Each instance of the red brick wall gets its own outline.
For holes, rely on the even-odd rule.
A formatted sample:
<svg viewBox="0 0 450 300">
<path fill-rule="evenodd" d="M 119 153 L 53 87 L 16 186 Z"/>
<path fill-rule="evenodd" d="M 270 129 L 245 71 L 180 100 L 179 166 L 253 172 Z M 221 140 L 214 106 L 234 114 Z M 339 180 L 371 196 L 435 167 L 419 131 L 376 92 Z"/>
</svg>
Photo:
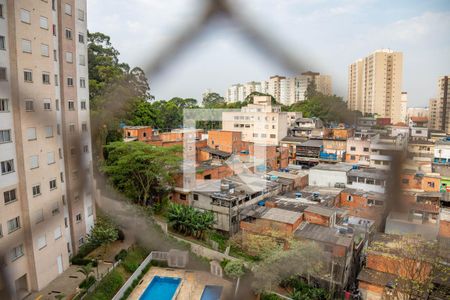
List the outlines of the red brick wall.
<svg viewBox="0 0 450 300">
<path fill-rule="evenodd" d="M 439 237 L 450 238 L 450 221 L 440 220 L 439 233 Z"/>
<path fill-rule="evenodd" d="M 304 215 L 304 219 L 310 223 L 326 226 L 330 226 L 330 220 L 328 217 L 320 215 L 315 213 L 307 212 L 305 210 Z"/>
</svg>

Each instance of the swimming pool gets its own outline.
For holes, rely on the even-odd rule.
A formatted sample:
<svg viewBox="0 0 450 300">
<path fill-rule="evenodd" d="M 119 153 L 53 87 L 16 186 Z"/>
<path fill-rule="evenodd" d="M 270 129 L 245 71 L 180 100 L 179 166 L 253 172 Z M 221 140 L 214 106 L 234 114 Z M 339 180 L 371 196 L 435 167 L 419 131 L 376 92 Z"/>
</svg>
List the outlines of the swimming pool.
<svg viewBox="0 0 450 300">
<path fill-rule="evenodd" d="M 220 300 L 222 291 L 222 286 L 210 285 L 206 285 L 202 293 L 201 298 L 200 300 Z"/>
<path fill-rule="evenodd" d="M 154 276 L 154 277 L 142 295 L 141 294 L 140 300 L 172 300 L 181 282 L 181 278 L 171 277 L 166 277 Z"/>
</svg>

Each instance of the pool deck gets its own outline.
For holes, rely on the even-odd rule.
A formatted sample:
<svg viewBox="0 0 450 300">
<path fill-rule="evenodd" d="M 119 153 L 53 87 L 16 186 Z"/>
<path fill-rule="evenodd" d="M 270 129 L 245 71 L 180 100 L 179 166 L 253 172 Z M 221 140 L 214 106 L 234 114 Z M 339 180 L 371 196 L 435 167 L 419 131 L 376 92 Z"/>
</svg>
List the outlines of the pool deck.
<svg viewBox="0 0 450 300">
<path fill-rule="evenodd" d="M 207 272 L 167 268 L 151 267 L 147 274 L 144 277 L 139 284 L 130 295 L 128 299 L 134 299 L 138 300 L 154 277 L 154 276 L 169 277 L 177 277 L 182 279 L 176 300 L 199 300 L 206 285 L 217 285 L 223 287 L 221 299 L 229 299 L 233 291 L 233 284 L 229 281 L 211 274 Z"/>
</svg>

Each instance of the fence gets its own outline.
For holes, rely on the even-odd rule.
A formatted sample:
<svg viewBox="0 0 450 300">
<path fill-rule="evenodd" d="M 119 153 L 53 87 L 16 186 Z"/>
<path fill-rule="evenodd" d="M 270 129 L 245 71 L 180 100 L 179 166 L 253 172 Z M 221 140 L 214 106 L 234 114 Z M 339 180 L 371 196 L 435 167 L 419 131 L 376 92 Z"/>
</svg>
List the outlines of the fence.
<svg viewBox="0 0 450 300">
<path fill-rule="evenodd" d="M 88 295 L 94 291 L 100 283 L 103 278 L 107 275 L 119 265 L 121 261 L 120 260 L 116 262 L 111 266 L 112 267 L 107 269 L 107 272 L 99 274 L 99 278 L 97 278 L 97 281 L 90 287 L 89 287 L 83 295 L 78 298 L 81 300 L 82 300 Z M 77 296 L 75 296 L 74 299 L 77 299 Z"/>
</svg>

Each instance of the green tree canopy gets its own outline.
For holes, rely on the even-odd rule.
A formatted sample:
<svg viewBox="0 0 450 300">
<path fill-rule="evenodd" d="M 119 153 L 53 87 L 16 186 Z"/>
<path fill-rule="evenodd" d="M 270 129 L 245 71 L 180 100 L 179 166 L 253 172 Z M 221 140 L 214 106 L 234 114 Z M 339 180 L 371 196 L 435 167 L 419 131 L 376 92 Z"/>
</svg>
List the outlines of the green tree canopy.
<svg viewBox="0 0 450 300">
<path fill-rule="evenodd" d="M 98 217 L 93 228 L 92 228 L 90 232 L 87 236 L 87 242 L 95 245 L 104 247 L 104 252 L 106 252 L 107 246 L 118 239 L 118 231 L 115 225 L 111 221 L 107 219 L 102 217 Z M 85 276 L 87 277 L 90 275 L 88 274 Z"/>
<path fill-rule="evenodd" d="M 168 218 L 169 222 L 175 230 L 183 234 L 188 235 L 193 235 L 194 237 L 202 239 L 205 233 L 212 229 L 212 227 L 215 221 L 213 213 L 209 211 L 201 211 L 194 208 L 190 206 L 171 203 L 169 207 L 168 214 Z"/>
<path fill-rule="evenodd" d="M 214 93 L 208 93 L 203 99 L 202 103 L 205 108 L 215 108 L 219 106 L 223 105 L 226 103 L 224 98 L 220 95 L 218 93 L 212 92 Z"/>
<path fill-rule="evenodd" d="M 120 142 L 113 142 L 106 146 L 105 162 L 101 169 L 107 175 L 114 186 L 120 191 L 137 203 L 143 205 L 150 205 L 155 202 L 159 202 L 164 197 L 172 190 L 174 182 L 174 175 L 180 172 L 182 147 L 178 146 L 170 147 L 161 147 L 153 146 L 140 142 L 132 142 L 128 143 Z"/>
</svg>

